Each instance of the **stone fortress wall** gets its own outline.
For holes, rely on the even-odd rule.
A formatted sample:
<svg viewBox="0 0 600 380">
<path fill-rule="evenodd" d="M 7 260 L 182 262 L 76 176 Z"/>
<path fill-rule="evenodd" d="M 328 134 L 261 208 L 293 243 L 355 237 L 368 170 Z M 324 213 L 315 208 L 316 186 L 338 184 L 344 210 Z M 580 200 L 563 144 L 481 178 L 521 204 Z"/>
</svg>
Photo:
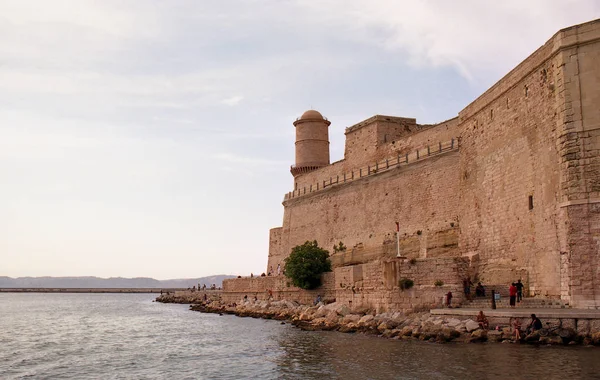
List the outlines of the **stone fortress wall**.
<svg viewBox="0 0 600 380">
<path fill-rule="evenodd" d="M 332 253 L 333 277 L 320 291 L 335 295 L 338 301 L 384 309 L 409 309 L 438 302 L 449 289 L 459 296 L 465 276 L 477 277 L 488 284 L 507 284 L 521 277 L 529 295 L 560 299 L 576 307 L 600 308 L 600 20 L 560 30 L 550 40 L 452 119 L 435 125 L 418 125 L 415 119 L 377 115 L 346 129 L 345 158 L 332 164 L 322 162 L 330 153 L 316 153 L 313 161 L 310 152 L 329 145 L 322 142 L 329 124 L 317 111 L 309 111 L 298 120 L 308 117 L 315 142 L 312 146 L 305 129 L 300 151 L 297 143 L 293 190 L 285 195 L 283 226 L 271 230 L 268 269 L 282 266 L 292 247 L 313 239 Z M 415 280 L 415 288 L 402 292 L 397 285 L 401 277 Z M 396 258 L 395 221 L 400 223 L 400 258 Z M 344 251 L 333 253 L 332 246 L 341 241 L 348 248 Z M 237 287 L 237 280 L 227 280 L 225 289 Z"/>
</svg>

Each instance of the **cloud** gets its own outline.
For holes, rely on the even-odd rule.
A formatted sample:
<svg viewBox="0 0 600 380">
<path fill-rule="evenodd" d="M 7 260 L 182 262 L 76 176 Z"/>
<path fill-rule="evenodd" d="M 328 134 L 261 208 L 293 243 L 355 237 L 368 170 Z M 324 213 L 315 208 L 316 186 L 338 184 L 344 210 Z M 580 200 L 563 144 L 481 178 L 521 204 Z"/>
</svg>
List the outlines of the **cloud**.
<svg viewBox="0 0 600 380">
<path fill-rule="evenodd" d="M 598 1 L 505 0 L 501 2 L 422 0 L 288 0 L 168 1 L 148 0 L 4 0 L 0 2 L 0 212 L 1 247 L 10 247 L 16 257 L 28 257 L 27 263 L 5 274 L 22 275 L 37 271 L 47 274 L 73 270 L 61 264 L 86 259 L 91 249 L 107 263 L 103 272 L 77 273 L 114 276 L 130 273 L 142 276 L 136 254 L 154 258 L 177 255 L 178 261 L 145 260 L 148 266 L 160 261 L 155 270 L 191 276 L 231 270 L 230 251 L 249 252 L 235 261 L 240 271 L 261 272 L 269 242 L 261 234 L 281 222 L 280 197 L 292 183 L 288 168 L 293 161 L 293 120 L 312 105 L 334 121 L 330 131 L 332 154 L 343 154 L 343 128 L 376 113 L 415 116 L 433 121 L 455 116 L 461 107 L 551 37 L 558 29 L 600 16 Z M 252 229 L 237 248 L 229 238 L 228 220 L 248 218 Z M 54 270 L 45 266 L 44 257 L 56 257 Z M 251 177 L 244 182 L 244 196 L 240 197 L 240 175 Z M 73 241 L 73 231 L 81 232 L 82 242 Z"/>
<path fill-rule="evenodd" d="M 298 4 L 323 22 L 335 25 L 335 30 L 346 35 L 349 39 L 366 44 L 371 44 L 390 51 L 401 51 L 409 63 L 417 67 L 433 67 L 448 66 L 453 67 L 465 77 L 471 80 L 482 80 L 489 74 L 497 76 L 507 71 L 522 60 L 561 28 L 593 19 L 600 16 L 600 3 L 594 0 L 569 0 L 565 1 L 531 0 L 508 0 L 500 2 L 484 2 L 477 0 L 450 1 L 440 0 L 407 1 L 387 0 L 374 0 L 367 2 L 359 0 L 324 0 L 317 2 L 306 0 L 298 0 Z"/>
<path fill-rule="evenodd" d="M 233 96 L 229 98 L 223 99 L 221 102 L 226 105 L 231 106 L 235 106 L 239 104 L 244 98 L 243 96 L 237 95 L 238 96 Z"/>
<path fill-rule="evenodd" d="M 284 161 L 244 156 L 237 155 L 232 153 L 218 153 L 212 156 L 217 160 L 237 164 L 241 164 L 251 166 L 259 165 L 262 166 L 285 166 L 289 164 Z"/>
</svg>

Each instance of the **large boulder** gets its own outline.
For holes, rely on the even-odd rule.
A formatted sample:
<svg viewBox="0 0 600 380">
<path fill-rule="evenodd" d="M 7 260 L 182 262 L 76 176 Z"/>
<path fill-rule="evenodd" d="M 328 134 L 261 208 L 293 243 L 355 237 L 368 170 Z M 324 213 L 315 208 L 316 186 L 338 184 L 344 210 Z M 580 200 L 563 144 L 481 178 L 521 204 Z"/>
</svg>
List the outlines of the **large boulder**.
<svg viewBox="0 0 600 380">
<path fill-rule="evenodd" d="M 488 341 L 493 342 L 498 342 L 503 340 L 503 331 L 491 330 L 487 332 L 487 337 Z"/>
<path fill-rule="evenodd" d="M 472 332 L 470 338 L 469 337 L 469 342 L 485 342 L 487 339 L 488 332 L 487 330 L 477 329 Z"/>
<path fill-rule="evenodd" d="M 385 330 L 392 329 L 396 328 L 398 325 L 398 323 L 394 321 L 387 319 L 385 320 L 384 320 L 378 325 L 377 329 L 381 331 Z"/>
<path fill-rule="evenodd" d="M 345 333 L 353 333 L 357 331 L 358 330 L 358 326 L 354 323 L 351 322 L 351 323 L 341 325 L 338 329 L 338 331 Z"/>
<path fill-rule="evenodd" d="M 467 332 L 472 332 L 478 329 L 480 329 L 479 323 L 476 322 L 470 319 L 466 321 L 465 326 Z"/>
<path fill-rule="evenodd" d="M 452 328 L 447 327 L 443 327 L 437 335 L 436 341 L 441 342 L 447 342 L 452 340 L 460 336 L 460 333 Z"/>
<path fill-rule="evenodd" d="M 337 313 L 332 311 L 329 311 L 327 314 L 326 318 L 328 322 L 337 324 L 339 320 L 339 317 Z"/>
<path fill-rule="evenodd" d="M 327 315 L 328 311 L 325 307 L 325 306 L 321 305 L 317 310 L 314 315 L 317 318 L 323 317 Z"/>
<path fill-rule="evenodd" d="M 365 315 L 359 320 L 358 325 L 361 326 L 365 326 L 371 324 L 374 320 L 374 316 L 370 315 Z"/>
<path fill-rule="evenodd" d="M 540 337 L 539 342 L 543 344 L 560 345 L 564 344 L 563 343 L 563 341 L 561 337 L 559 336 L 548 336 L 544 337 Z"/>
<path fill-rule="evenodd" d="M 402 327 L 400 334 L 403 336 L 411 336 L 413 332 L 413 328 L 409 326 L 406 326 Z"/>
<path fill-rule="evenodd" d="M 455 318 L 451 318 L 447 321 L 447 325 L 450 327 L 454 328 L 461 324 L 461 321 L 459 319 Z"/>
<path fill-rule="evenodd" d="M 344 316 L 341 322 L 346 324 L 349 323 L 358 323 L 361 318 L 361 316 L 356 314 L 349 314 L 345 316 Z"/>
<path fill-rule="evenodd" d="M 524 341 L 527 342 L 533 343 L 534 342 L 539 342 L 540 338 L 539 330 L 537 331 L 535 331 L 526 336 L 525 335 Z"/>
<path fill-rule="evenodd" d="M 339 315 L 344 316 L 345 316 L 351 313 L 351 311 L 349 307 L 347 305 L 343 304 L 341 305 L 339 305 L 335 310 Z"/>
<path fill-rule="evenodd" d="M 576 338 L 577 334 L 577 332 L 574 328 L 568 327 L 560 329 L 560 330 L 558 335 L 566 342 L 568 342 Z"/>
</svg>

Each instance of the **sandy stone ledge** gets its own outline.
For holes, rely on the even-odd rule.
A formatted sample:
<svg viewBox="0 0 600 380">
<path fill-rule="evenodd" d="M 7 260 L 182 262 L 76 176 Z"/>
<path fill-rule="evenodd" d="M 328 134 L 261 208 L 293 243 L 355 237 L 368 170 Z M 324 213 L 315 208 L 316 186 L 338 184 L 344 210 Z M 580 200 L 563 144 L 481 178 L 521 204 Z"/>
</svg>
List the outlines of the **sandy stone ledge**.
<svg viewBox="0 0 600 380">
<path fill-rule="evenodd" d="M 439 315 L 432 315 L 427 312 L 415 313 L 407 315 L 401 312 L 375 314 L 373 310 L 363 308 L 351 309 L 345 304 L 332 303 L 327 305 L 320 303 L 314 306 L 301 305 L 290 301 L 260 301 L 247 300 L 235 305 L 228 305 L 216 300 L 191 304 L 189 309 L 206 313 L 231 314 L 238 316 L 286 321 L 303 330 L 314 331 L 337 331 L 347 333 L 362 333 L 386 338 L 406 340 L 413 339 L 438 343 L 455 342 L 465 343 L 488 342 L 510 343 L 515 341 L 512 330 L 509 326 L 490 326 L 491 330 L 482 330 L 478 323 L 467 317 L 461 318 Z M 529 335 L 522 334 L 521 343 L 561 345 L 593 345 L 600 346 L 600 331 L 593 331 L 585 335 L 578 333 L 573 329 L 565 329 L 569 334 L 541 336 L 537 332 Z M 172 303 L 190 303 L 187 298 L 163 295 L 157 298 L 157 302 Z"/>
</svg>

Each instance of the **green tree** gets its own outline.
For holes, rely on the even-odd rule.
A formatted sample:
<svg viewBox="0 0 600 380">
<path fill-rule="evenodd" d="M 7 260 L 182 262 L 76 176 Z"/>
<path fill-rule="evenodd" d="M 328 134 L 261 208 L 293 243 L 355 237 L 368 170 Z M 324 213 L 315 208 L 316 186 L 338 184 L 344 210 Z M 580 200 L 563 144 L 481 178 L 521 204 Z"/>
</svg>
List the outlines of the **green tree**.
<svg viewBox="0 0 600 380">
<path fill-rule="evenodd" d="M 311 242 L 308 241 L 301 245 L 294 247 L 289 257 L 285 259 L 285 275 L 292 280 L 293 285 L 305 289 L 314 289 L 321 285 L 321 273 L 331 271 L 331 263 L 329 259 L 329 251 L 319 247 L 316 240 Z"/>
</svg>

